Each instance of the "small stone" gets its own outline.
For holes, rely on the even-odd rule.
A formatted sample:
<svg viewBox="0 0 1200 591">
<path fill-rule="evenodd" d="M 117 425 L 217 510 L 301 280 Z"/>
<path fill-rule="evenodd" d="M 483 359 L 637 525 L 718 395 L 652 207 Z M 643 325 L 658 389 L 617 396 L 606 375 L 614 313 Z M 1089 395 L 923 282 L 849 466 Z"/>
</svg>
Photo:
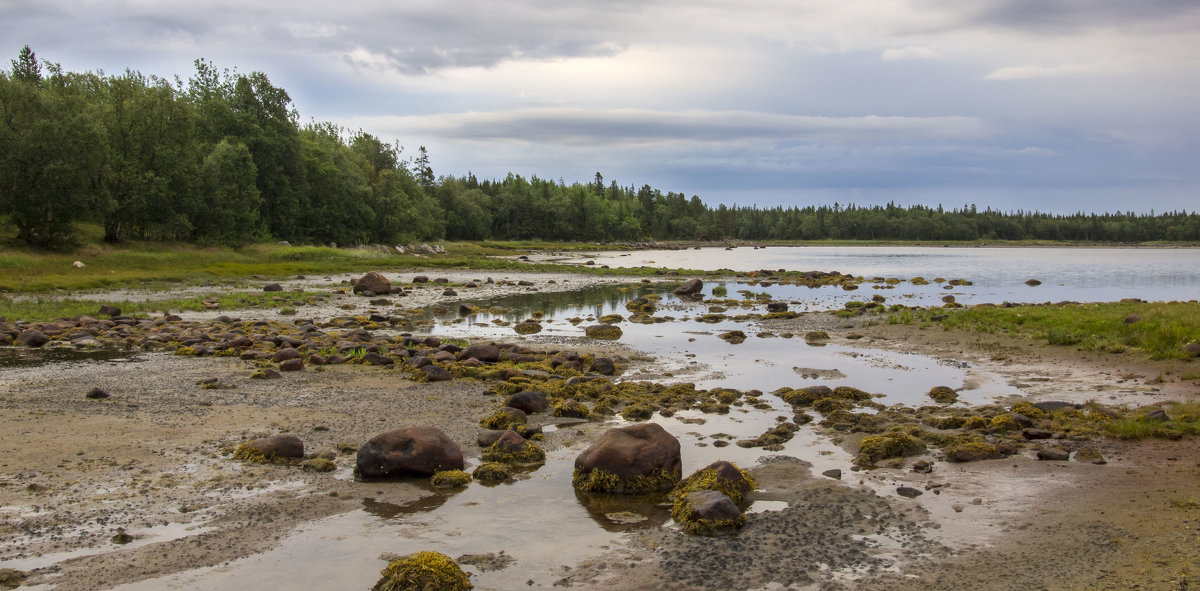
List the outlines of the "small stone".
<svg viewBox="0 0 1200 591">
<path fill-rule="evenodd" d="M 912 487 L 905 486 L 901 486 L 896 489 L 897 494 L 904 497 L 909 498 L 915 498 L 921 496 L 923 493 L 923 491 Z"/>
<path fill-rule="evenodd" d="M 1067 451 L 1059 448 L 1045 448 L 1047 449 L 1038 450 L 1036 455 L 1039 460 L 1050 461 L 1067 461 L 1071 455 Z"/>
<path fill-rule="evenodd" d="M 930 473 L 933 471 L 934 467 L 932 463 L 926 460 L 921 460 L 914 463 L 912 467 L 912 471 L 918 473 Z"/>
<path fill-rule="evenodd" d="M 110 394 L 97 387 L 92 389 L 84 396 L 88 399 L 102 399 L 109 398 Z"/>
<path fill-rule="evenodd" d="M 823 472 L 822 471 L 822 475 L 830 478 L 840 480 L 842 476 L 842 471 L 839 469 L 831 469 Z"/>
</svg>

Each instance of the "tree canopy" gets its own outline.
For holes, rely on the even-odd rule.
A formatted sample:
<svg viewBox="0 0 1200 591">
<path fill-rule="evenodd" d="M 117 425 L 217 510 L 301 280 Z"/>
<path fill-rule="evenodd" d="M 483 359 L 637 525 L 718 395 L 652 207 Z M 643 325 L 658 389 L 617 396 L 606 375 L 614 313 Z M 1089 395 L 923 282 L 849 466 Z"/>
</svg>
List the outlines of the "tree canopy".
<svg viewBox="0 0 1200 591">
<path fill-rule="evenodd" d="M 918 240 L 922 241 L 1037 240 L 1111 242 L 1200 241 L 1200 214 L 1185 211 L 1143 214 L 1125 212 L 1054 215 L 1028 211 L 1002 212 L 969 204 L 960 207 L 812 205 L 766 208 L 706 204 L 699 198 L 646 186 L 625 188 L 597 173 L 590 183 L 570 183 L 509 174 L 504 179 L 480 180 L 473 175 L 436 177 L 427 148 L 406 160 L 399 142 L 318 122 L 301 125 L 288 93 L 260 72 L 221 70 L 203 58 L 185 83 L 127 71 L 119 75 L 67 72 L 24 47 L 0 78 L 0 223 L 14 228 L 18 239 L 36 247 L 57 247 L 74 241 L 77 221 L 102 225 L 105 240 L 179 240 L 231 246 L 269 238 L 299 243 L 394 244 L 437 239 L 485 239 L 585 241 L 694 240 Z"/>
</svg>

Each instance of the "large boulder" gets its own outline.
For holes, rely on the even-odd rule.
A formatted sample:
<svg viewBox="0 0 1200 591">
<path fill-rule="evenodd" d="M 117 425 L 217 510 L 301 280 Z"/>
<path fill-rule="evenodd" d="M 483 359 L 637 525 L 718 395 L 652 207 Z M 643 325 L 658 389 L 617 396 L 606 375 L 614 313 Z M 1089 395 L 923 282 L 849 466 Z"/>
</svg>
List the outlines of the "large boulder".
<svg viewBox="0 0 1200 591">
<path fill-rule="evenodd" d="M 462 470 L 464 465 L 463 455 L 460 447 L 440 430 L 434 427 L 423 426 L 394 430 L 376 436 L 366 442 L 357 452 L 356 471 L 361 478 L 369 479 L 395 478 L 413 476 L 427 477 L 444 470 Z"/>
<path fill-rule="evenodd" d="M 576 488 L 587 492 L 648 493 L 668 490 L 678 482 L 682 473 L 680 442 L 657 423 L 642 423 L 634 425 L 611 429 L 576 458 L 575 465 L 574 484 Z"/>
<path fill-rule="evenodd" d="M 532 414 L 546 412 L 549 407 L 549 403 L 544 393 L 528 390 L 515 393 L 506 401 L 505 406 L 514 408 L 522 411 L 527 414 Z"/>
<path fill-rule="evenodd" d="M 30 347 L 41 347 L 51 340 L 43 331 L 31 328 L 25 330 L 20 333 L 16 340 L 20 344 Z"/>
<path fill-rule="evenodd" d="M 375 294 L 388 294 L 391 290 L 391 285 L 389 280 L 381 274 L 375 271 L 371 271 L 359 279 L 354 283 L 353 292 L 358 293 L 365 291 L 369 291 Z"/>
<path fill-rule="evenodd" d="M 270 462 L 302 459 L 304 455 L 304 444 L 297 436 L 289 434 L 276 434 L 268 437 L 253 439 L 242 444 L 235 452 L 234 457 L 242 460 L 262 462 Z"/>
<path fill-rule="evenodd" d="M 487 344 L 473 345 L 466 348 L 459 352 L 458 359 L 463 360 L 474 358 L 487 363 L 493 363 L 499 361 L 501 357 L 501 353 L 498 346 Z"/>
<path fill-rule="evenodd" d="M 699 294 L 703 288 L 703 282 L 698 278 L 692 278 L 687 281 L 675 289 L 674 294 L 682 296 L 691 296 Z"/>
</svg>

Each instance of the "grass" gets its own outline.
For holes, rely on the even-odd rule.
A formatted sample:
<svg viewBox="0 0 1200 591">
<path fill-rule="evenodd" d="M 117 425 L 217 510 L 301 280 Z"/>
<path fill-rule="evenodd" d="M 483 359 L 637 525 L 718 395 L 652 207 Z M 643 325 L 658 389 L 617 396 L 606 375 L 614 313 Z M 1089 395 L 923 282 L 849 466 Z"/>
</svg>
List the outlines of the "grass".
<svg viewBox="0 0 1200 591">
<path fill-rule="evenodd" d="M 1157 439 L 1177 439 L 1186 435 L 1200 435 L 1200 402 L 1191 401 L 1189 402 L 1169 402 L 1155 408 L 1161 408 L 1167 415 L 1167 420 L 1157 420 L 1146 418 L 1145 411 L 1153 410 L 1153 408 L 1144 408 L 1112 421 L 1105 428 L 1106 433 L 1114 438 L 1128 440 Z"/>
<path fill-rule="evenodd" d="M 1082 350 L 1118 353 L 1130 350 L 1140 351 L 1152 359 L 1178 359 L 1187 357 L 1180 349 L 1183 344 L 1200 340 L 1200 303 L 1194 302 L 1116 302 L 1110 303 L 1029 305 L 1008 308 L 987 306 L 958 309 L 934 309 L 892 314 L 888 323 L 926 323 L 936 315 L 945 315 L 940 322 L 945 329 L 993 333 L 1008 333 L 1043 340 L 1052 345 L 1075 346 Z M 1129 315 L 1140 316 L 1140 321 L 1125 323 Z"/>
<path fill-rule="evenodd" d="M 72 318 L 78 316 L 97 316 L 100 305 L 105 304 L 120 308 L 123 315 L 138 316 L 184 311 L 201 311 L 205 309 L 202 302 L 217 302 L 222 310 L 233 310 L 263 308 L 277 308 L 290 309 L 294 314 L 296 306 L 312 303 L 314 298 L 323 294 L 316 292 L 248 292 L 214 293 L 188 298 L 174 298 L 152 299 L 143 301 L 64 298 L 26 298 L 16 299 L 0 296 L 0 317 L 13 321 L 22 319 L 31 322 L 45 321 L 60 318 Z"/>
</svg>

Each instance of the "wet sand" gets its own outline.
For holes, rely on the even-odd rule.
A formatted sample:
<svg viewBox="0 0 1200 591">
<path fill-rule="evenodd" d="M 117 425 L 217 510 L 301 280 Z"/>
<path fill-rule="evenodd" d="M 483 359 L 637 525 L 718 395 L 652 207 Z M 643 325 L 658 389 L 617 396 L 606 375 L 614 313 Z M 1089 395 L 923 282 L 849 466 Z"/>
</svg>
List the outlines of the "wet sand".
<svg viewBox="0 0 1200 591">
<path fill-rule="evenodd" d="M 478 420 L 497 405 L 478 381 L 415 384 L 393 370 L 343 365 L 289 374 L 282 380 L 251 380 L 252 363 L 237 360 L 140 354 L 131 362 L 85 362 L 3 370 L 0 380 L 0 566 L 29 571 L 26 584 L 48 589 L 103 589 L 225 563 L 272 549 L 300 526 L 363 507 L 364 501 L 402 505 L 437 494 L 420 482 L 382 487 L 351 479 L 353 455 L 337 454 L 337 472 L 318 474 L 282 466 L 240 464 L 229 459 L 226 448 L 252 435 L 289 432 L 301 435 L 310 453 L 358 443 L 389 428 L 434 423 L 466 449 L 472 449 Z M 778 459 L 752 468 L 761 485 L 755 499 L 778 502 L 773 510 L 752 514 L 741 534 L 723 538 L 691 538 L 668 526 L 628 535 L 619 546 L 539 579 L 578 589 L 1127 589 L 1183 589 L 1200 558 L 1200 444 L 1192 439 L 1172 442 L 1102 442 L 1107 465 L 1039 461 L 1027 455 L 967 464 L 936 463 L 931 475 L 894 467 L 844 473 L 839 481 L 816 473 L 802 460 Z M 828 314 L 781 322 L 778 327 L 797 331 L 820 324 L 836 342 L 948 357 L 1008 378 L 1032 399 L 1141 404 L 1157 400 L 1192 399 L 1200 392 L 1196 383 L 1154 379 L 1194 371 L 1194 363 L 1143 361 L 1131 355 L 1090 354 L 992 335 L 978 336 L 905 326 L 830 326 Z M 603 279 L 532 276 L 537 289 L 574 289 Z M 549 433 L 549 449 L 593 436 L 602 426 Z M 347 296 L 338 296 L 300 315 L 343 314 Z M 443 301 L 440 286 L 415 291 L 406 307 Z M 205 390 L 196 383 L 214 376 L 234 388 Z M 643 380 L 655 374 L 652 362 L 632 366 Z M 924 491 L 916 500 L 895 494 L 899 485 Z M 113 395 L 104 401 L 83 398 L 95 386 Z M 135 537 L 125 546 L 110 541 L 123 529 Z M 454 279 L 484 279 L 487 273 L 465 271 Z M 228 312 L 245 319 L 262 312 Z M 517 286 L 484 287 L 503 293 Z"/>
</svg>

